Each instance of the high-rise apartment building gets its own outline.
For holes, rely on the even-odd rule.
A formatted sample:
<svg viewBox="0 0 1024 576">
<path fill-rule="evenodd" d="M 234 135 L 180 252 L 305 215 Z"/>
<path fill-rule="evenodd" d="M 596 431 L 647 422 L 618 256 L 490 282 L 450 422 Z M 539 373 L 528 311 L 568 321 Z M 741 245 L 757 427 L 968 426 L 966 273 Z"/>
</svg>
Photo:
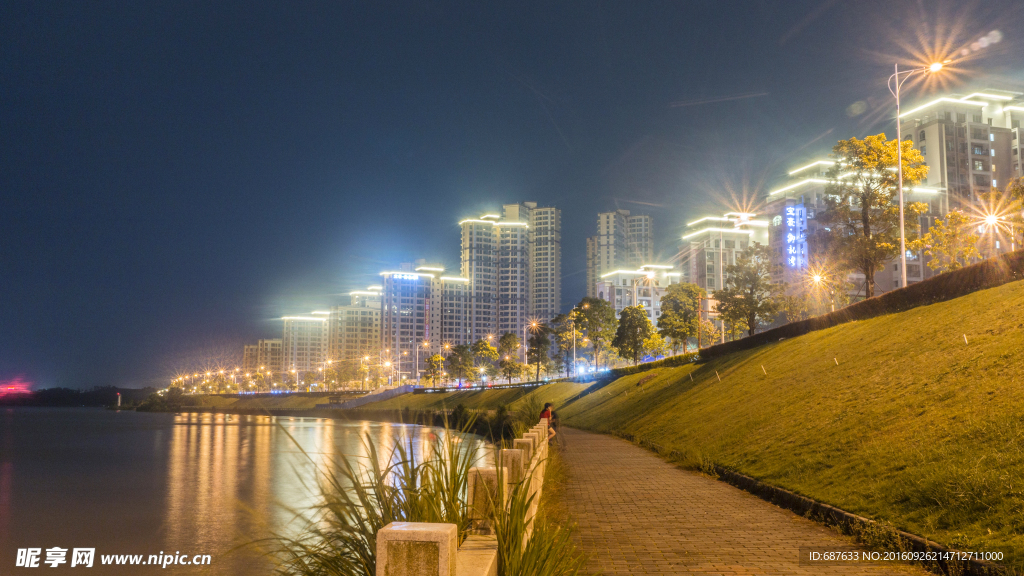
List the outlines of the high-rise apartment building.
<svg viewBox="0 0 1024 576">
<path fill-rule="evenodd" d="M 262 339 L 257 341 L 257 369 L 268 370 L 275 374 L 282 372 L 283 359 L 282 357 L 283 343 L 283 339 Z"/>
<path fill-rule="evenodd" d="M 381 308 L 381 286 L 372 286 L 365 290 L 349 292 L 350 304 L 346 306 L 337 306 L 331 307 L 328 319 L 328 359 L 335 362 L 356 362 L 360 358 L 370 354 L 376 355 L 380 342 Z"/>
<path fill-rule="evenodd" d="M 328 332 L 327 328 L 329 312 L 325 311 L 317 311 L 305 316 L 289 316 L 282 318 L 284 325 L 282 343 L 282 369 L 286 372 L 304 372 L 320 370 L 327 359 L 328 345 Z"/>
<path fill-rule="evenodd" d="M 542 322 L 547 322 L 559 313 L 561 292 L 561 211 L 553 207 L 530 207 L 529 212 L 530 223 L 529 234 L 529 285 L 530 319 Z M 527 206 L 535 206 L 535 203 L 526 203 Z"/>
<path fill-rule="evenodd" d="M 1024 115 L 1024 93 L 987 89 L 966 95 L 953 94 L 910 106 L 900 116 L 902 137 L 915 143 L 930 169 L 925 185 L 944 189 L 944 193 L 938 195 L 934 212 L 943 215 L 950 209 L 960 208 L 966 210 L 979 202 L 979 195 L 1004 186 L 1010 179 L 1023 176 L 1020 153 L 1020 125 Z"/>
<path fill-rule="evenodd" d="M 244 346 L 242 366 L 241 367 L 243 373 L 253 373 L 259 368 L 258 359 L 258 345 L 254 344 L 246 344 Z"/>
<path fill-rule="evenodd" d="M 381 299 L 381 324 L 378 356 L 392 363 L 398 378 L 414 379 L 425 369 L 427 357 L 457 345 L 470 343 L 469 308 L 469 279 L 445 275 L 444 267 L 425 264 L 421 261 L 416 264 L 402 263 L 398 270 L 381 272 L 384 281 Z"/>
<path fill-rule="evenodd" d="M 502 215 L 491 214 L 461 221 L 461 275 L 469 281 L 468 333 L 473 341 L 506 332 L 519 333 L 526 324 L 534 320 L 546 322 L 559 312 L 561 291 L 561 229 L 560 210 L 552 207 L 538 207 L 533 201 L 519 204 L 504 205 Z"/>
<path fill-rule="evenodd" d="M 618 269 L 637 269 L 642 265 L 654 260 L 652 218 L 647 215 L 631 215 L 627 209 L 597 214 L 597 235 L 587 239 L 587 277 L 588 283 L 587 296 L 597 297 L 597 284 L 605 273 Z"/>
</svg>

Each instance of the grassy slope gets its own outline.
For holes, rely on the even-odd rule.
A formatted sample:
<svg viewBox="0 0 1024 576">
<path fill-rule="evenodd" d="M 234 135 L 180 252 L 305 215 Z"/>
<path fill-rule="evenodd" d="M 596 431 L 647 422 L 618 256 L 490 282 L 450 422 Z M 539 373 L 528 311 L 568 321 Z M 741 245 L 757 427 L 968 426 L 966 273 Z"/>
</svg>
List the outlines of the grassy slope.
<svg viewBox="0 0 1024 576">
<path fill-rule="evenodd" d="M 1014 566 L 1024 566 L 1024 300 L 1024 282 L 1017 282 L 954 300 L 896 314 L 840 326 L 717 359 L 702 365 L 658 369 L 625 377 L 562 408 L 560 415 L 566 424 L 594 430 L 634 433 L 685 453 L 691 466 L 705 458 L 791 490 L 968 550 L 1005 552 Z"/>
<path fill-rule="evenodd" d="M 406 394 L 384 401 L 366 404 L 360 407 L 364 409 L 391 409 L 408 408 L 416 410 L 453 408 L 460 403 L 469 409 L 495 409 L 503 405 L 512 410 L 523 404 L 528 405 L 535 401 L 540 403 L 551 402 L 557 407 L 567 399 L 584 389 L 586 385 L 567 382 L 556 382 L 533 389 L 516 388 L 452 392 L 440 394 Z"/>
</svg>

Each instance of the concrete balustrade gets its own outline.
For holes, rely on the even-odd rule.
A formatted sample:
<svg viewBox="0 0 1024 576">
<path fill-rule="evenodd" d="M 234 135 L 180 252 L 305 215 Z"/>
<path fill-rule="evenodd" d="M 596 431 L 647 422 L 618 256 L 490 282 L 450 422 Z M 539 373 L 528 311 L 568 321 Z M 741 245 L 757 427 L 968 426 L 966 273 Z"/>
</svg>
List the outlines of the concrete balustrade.
<svg viewBox="0 0 1024 576">
<path fill-rule="evenodd" d="M 456 564 L 458 533 L 456 524 L 392 522 L 377 532 L 377 576 L 422 576 L 427 574 L 441 576 L 456 576 Z"/>
<path fill-rule="evenodd" d="M 531 537 L 542 491 L 547 453 L 548 422 L 543 418 L 540 423 L 528 430 L 521 438 L 513 440 L 513 448 L 499 450 L 495 467 L 470 468 L 467 489 L 468 511 L 476 534 L 470 534 L 459 547 L 457 526 L 452 524 L 410 523 L 391 523 L 377 533 L 377 576 L 497 576 L 497 541 L 487 520 L 492 514 L 495 503 L 505 506 L 514 486 L 522 483 L 533 499 L 526 514 L 527 531 L 524 537 L 524 543 Z"/>
</svg>

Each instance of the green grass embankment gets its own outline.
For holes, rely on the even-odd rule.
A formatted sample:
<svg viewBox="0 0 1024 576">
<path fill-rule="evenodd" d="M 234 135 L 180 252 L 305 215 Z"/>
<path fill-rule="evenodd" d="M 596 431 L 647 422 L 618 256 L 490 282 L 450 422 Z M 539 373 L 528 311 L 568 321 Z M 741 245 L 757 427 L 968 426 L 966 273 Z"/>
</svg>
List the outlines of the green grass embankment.
<svg viewBox="0 0 1024 576">
<path fill-rule="evenodd" d="M 689 366 L 656 369 L 623 377 L 561 408 L 560 415 L 565 424 L 595 431 L 634 434 L 685 454 L 689 467 L 710 461 L 807 496 L 968 551 L 1004 551 L 1007 565 L 1024 567 L 1024 282 L 1015 282 L 952 300 L 894 314 L 842 325 Z"/>
<path fill-rule="evenodd" d="M 471 410 L 490 410 L 505 406 L 512 412 L 522 405 L 528 406 L 535 402 L 540 403 L 550 402 L 558 407 L 567 399 L 585 389 L 587 385 L 570 382 L 554 382 L 535 388 L 499 388 L 480 390 L 457 391 L 442 393 L 416 394 L 409 393 L 383 401 L 365 404 L 359 409 L 374 410 L 379 409 L 386 410 L 403 409 L 408 408 L 412 410 L 432 410 L 451 409 L 460 404 Z"/>
</svg>

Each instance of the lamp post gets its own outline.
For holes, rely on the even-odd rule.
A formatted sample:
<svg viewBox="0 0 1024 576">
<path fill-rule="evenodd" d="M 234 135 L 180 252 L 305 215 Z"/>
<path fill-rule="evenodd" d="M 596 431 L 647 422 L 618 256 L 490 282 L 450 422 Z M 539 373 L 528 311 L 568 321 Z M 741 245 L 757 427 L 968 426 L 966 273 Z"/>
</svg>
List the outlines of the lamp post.
<svg viewBox="0 0 1024 576">
<path fill-rule="evenodd" d="M 527 330 L 529 329 L 531 333 L 536 331 L 540 324 L 536 321 L 533 321 L 523 327 L 523 342 L 524 346 L 523 361 L 524 365 L 528 363 L 527 352 L 528 354 L 528 349 Z"/>
<path fill-rule="evenodd" d="M 896 121 L 897 127 L 897 162 L 900 232 L 900 263 L 901 283 L 900 287 L 905 288 L 907 284 L 906 267 L 906 251 L 903 184 L 902 157 L 902 143 L 900 113 L 900 89 L 903 83 L 917 72 L 932 73 L 938 73 L 943 67 L 943 63 L 937 62 L 927 66 L 901 72 L 898 68 L 898 64 L 894 65 L 894 74 L 889 78 L 887 85 L 890 91 L 895 97 L 897 109 Z M 901 81 L 900 75 L 905 75 Z"/>
<path fill-rule="evenodd" d="M 418 345 L 416 348 L 416 368 L 415 366 L 416 374 L 416 381 L 417 385 L 420 385 L 420 380 L 419 357 L 419 351 L 420 347 Z M 430 345 L 428 341 L 425 341 L 421 343 L 423 347 L 426 348 Z"/>
</svg>

